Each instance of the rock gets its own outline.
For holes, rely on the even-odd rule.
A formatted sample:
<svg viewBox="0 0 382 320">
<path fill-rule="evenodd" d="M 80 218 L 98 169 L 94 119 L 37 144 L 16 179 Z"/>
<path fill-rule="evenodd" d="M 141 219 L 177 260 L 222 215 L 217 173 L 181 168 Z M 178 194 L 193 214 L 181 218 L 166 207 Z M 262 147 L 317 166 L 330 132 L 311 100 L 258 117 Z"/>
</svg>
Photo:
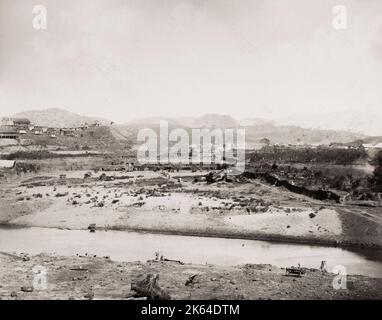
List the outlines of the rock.
<svg viewBox="0 0 382 320">
<path fill-rule="evenodd" d="M 102 201 L 99 202 L 95 205 L 98 207 L 104 207 L 105 203 Z"/>
<path fill-rule="evenodd" d="M 185 283 L 185 286 L 189 286 L 194 283 L 195 278 L 197 275 L 198 274 L 194 274 L 190 276 Z"/>
<path fill-rule="evenodd" d="M 94 293 L 92 292 L 90 292 L 84 295 L 85 300 L 86 299 L 92 300 L 94 297 Z"/>
<path fill-rule="evenodd" d="M 14 291 L 12 291 L 10 295 L 12 297 L 17 297 L 18 296 L 16 292 Z"/>
<path fill-rule="evenodd" d="M 55 197 L 64 197 L 69 195 L 69 193 L 67 192 L 63 193 L 57 193 L 56 192 Z"/>
<path fill-rule="evenodd" d="M 23 286 L 22 288 L 21 286 L 21 291 L 26 292 L 33 292 L 33 287 L 29 286 Z"/>
</svg>

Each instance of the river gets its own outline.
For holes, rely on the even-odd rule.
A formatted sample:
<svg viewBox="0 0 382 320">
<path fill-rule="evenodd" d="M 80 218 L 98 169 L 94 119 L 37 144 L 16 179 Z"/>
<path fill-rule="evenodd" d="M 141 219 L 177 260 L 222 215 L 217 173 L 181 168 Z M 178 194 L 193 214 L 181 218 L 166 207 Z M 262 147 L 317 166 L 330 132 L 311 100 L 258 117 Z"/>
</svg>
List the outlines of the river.
<svg viewBox="0 0 382 320">
<path fill-rule="evenodd" d="M 144 261 L 154 258 L 155 251 L 161 251 L 166 258 L 178 260 L 188 263 L 202 264 L 206 263 L 223 266 L 235 265 L 247 263 L 260 264 L 270 264 L 280 267 L 288 267 L 299 263 L 304 267 L 319 268 L 322 259 L 327 261 L 328 270 L 332 271 L 334 266 L 341 265 L 345 267 L 348 274 L 358 274 L 382 278 L 382 255 L 380 250 L 368 250 L 364 249 L 356 251 L 340 248 L 271 242 L 265 241 L 217 238 L 143 233 L 120 231 L 98 231 L 94 234 L 84 230 L 64 230 L 49 228 L 2 228 L 0 230 L 0 251 L 5 252 L 27 253 L 32 255 L 42 253 L 53 253 L 65 256 L 92 254 L 99 256 L 107 256 L 116 261 Z"/>
</svg>

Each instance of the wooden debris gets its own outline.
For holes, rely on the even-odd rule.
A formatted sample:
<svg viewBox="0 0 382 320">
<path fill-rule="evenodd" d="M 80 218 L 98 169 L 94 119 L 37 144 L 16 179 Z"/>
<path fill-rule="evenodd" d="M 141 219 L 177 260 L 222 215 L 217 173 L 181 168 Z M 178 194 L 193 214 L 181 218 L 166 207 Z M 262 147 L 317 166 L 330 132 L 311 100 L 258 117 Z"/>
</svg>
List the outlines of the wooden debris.
<svg viewBox="0 0 382 320">
<path fill-rule="evenodd" d="M 146 297 L 150 300 L 167 300 L 171 299 L 170 295 L 158 285 L 159 274 L 149 274 L 144 278 L 139 280 L 131 284 L 131 290 L 134 290 L 137 294 L 134 296 L 141 297 Z"/>
</svg>

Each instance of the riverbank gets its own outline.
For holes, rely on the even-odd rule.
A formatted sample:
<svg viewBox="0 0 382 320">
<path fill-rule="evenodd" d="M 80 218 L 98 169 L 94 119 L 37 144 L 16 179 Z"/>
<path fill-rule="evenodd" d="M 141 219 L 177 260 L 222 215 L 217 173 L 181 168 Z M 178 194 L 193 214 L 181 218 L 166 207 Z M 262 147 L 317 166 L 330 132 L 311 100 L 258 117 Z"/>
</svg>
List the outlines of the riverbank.
<svg viewBox="0 0 382 320">
<path fill-rule="evenodd" d="M 382 279 L 371 278 L 362 276 L 347 276 L 347 289 L 334 289 L 332 284 L 335 275 L 328 273 L 323 273 L 315 269 L 307 269 L 303 277 L 287 276 L 285 270 L 269 265 L 255 265 L 249 264 L 231 267 L 220 267 L 209 265 L 184 264 L 174 261 L 153 261 L 128 263 L 111 261 L 108 257 L 79 256 L 65 257 L 50 255 L 23 256 L 4 254 L 0 253 L 0 299 L 133 299 L 134 293 L 131 289 L 131 283 L 149 274 L 159 274 L 159 286 L 167 292 L 172 299 L 329 299 L 382 299 Z M 47 290 L 33 290 L 33 268 L 37 266 L 47 274 Z"/>
<path fill-rule="evenodd" d="M 250 181 L 246 183 L 219 183 L 211 185 L 203 183 L 193 183 L 193 177 L 198 173 L 184 172 L 165 174 L 158 172 L 134 172 L 126 174 L 114 173 L 101 177 L 101 174 L 84 179 L 85 171 L 67 171 L 34 176 L 28 179 L 19 179 L 1 189 L 0 224 L 30 227 L 29 226 L 78 230 L 88 228 L 89 224 L 95 224 L 99 230 L 123 230 L 159 233 L 276 241 L 337 246 L 346 246 L 382 248 L 382 215 L 379 208 L 370 208 L 351 206 L 344 206 L 316 200 L 256 181 Z M 65 178 L 58 178 L 61 174 L 65 174 Z"/>
</svg>

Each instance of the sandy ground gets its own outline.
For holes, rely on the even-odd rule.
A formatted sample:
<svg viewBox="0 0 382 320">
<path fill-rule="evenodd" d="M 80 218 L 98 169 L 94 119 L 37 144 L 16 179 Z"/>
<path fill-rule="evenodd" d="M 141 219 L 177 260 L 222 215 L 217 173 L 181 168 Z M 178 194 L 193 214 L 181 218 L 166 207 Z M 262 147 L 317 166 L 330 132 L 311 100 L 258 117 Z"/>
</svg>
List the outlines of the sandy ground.
<svg viewBox="0 0 382 320">
<path fill-rule="evenodd" d="M 155 261 L 128 263 L 116 263 L 105 257 L 75 257 L 67 258 L 50 255 L 41 255 L 29 257 L 4 254 L 0 253 L 0 299 L 133 299 L 134 293 L 131 289 L 131 283 L 149 274 L 159 274 L 159 285 L 170 295 L 171 299 L 382 299 L 382 279 L 376 279 L 360 276 L 348 276 L 346 280 L 346 289 L 334 289 L 333 282 L 335 275 L 312 269 L 306 270 L 306 274 L 300 277 L 286 275 L 285 270 L 269 265 L 246 265 L 231 267 L 218 267 L 210 265 L 197 265 Z M 42 290 L 34 286 L 36 274 L 33 270 L 42 270 L 39 276 L 46 274 L 46 289 Z M 185 285 L 190 276 L 194 278 L 191 284 Z"/>
<path fill-rule="evenodd" d="M 314 200 L 254 181 L 242 184 L 230 183 L 223 183 L 208 185 L 204 183 L 192 184 L 193 176 L 202 173 L 178 172 L 170 174 L 159 172 L 106 173 L 114 179 L 110 181 L 99 181 L 100 172 L 87 179 L 83 179 L 85 171 L 67 171 L 53 174 L 49 173 L 17 180 L 5 185 L 1 192 L 0 223 L 29 226 L 75 229 L 86 229 L 91 224 L 95 223 L 99 229 L 139 230 L 175 233 L 226 236 L 239 238 L 268 239 L 304 242 L 314 242 L 336 244 L 340 243 L 373 246 L 382 246 L 382 216 L 368 208 L 344 207 Z M 66 174 L 66 179 L 58 179 L 60 174 Z"/>
<path fill-rule="evenodd" d="M 313 210 L 305 210 L 298 212 L 293 212 L 293 208 L 287 211 L 271 210 L 265 213 L 261 213 L 254 215 L 242 215 L 228 216 L 225 220 L 241 228 L 267 233 L 294 236 L 308 236 L 312 234 L 318 236 L 322 233 L 329 237 L 330 236 L 334 237 L 342 234 L 342 225 L 339 216 L 335 210 L 329 209 L 320 210 L 314 218 L 310 218 L 309 214 L 312 214 Z"/>
</svg>

